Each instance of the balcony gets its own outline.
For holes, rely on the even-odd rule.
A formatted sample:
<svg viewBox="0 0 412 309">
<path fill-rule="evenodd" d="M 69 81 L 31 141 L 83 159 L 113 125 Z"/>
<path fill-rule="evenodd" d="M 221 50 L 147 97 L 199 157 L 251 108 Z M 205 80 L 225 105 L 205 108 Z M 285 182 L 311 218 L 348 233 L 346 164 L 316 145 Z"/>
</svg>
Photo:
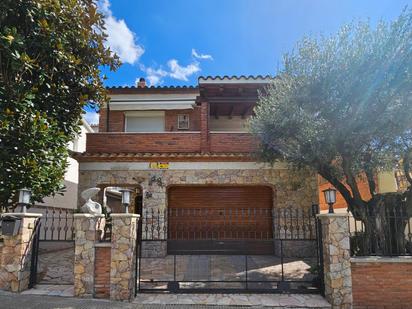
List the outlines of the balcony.
<svg viewBox="0 0 412 309">
<path fill-rule="evenodd" d="M 133 153 L 144 152 L 167 153 L 175 153 L 173 152 L 183 153 L 200 152 L 200 140 L 201 142 L 200 132 L 179 132 L 145 133 L 135 133 L 111 132 L 109 133 L 104 132 L 100 133 L 91 133 L 87 134 L 86 152 L 93 153 Z"/>
<path fill-rule="evenodd" d="M 255 139 L 250 133 L 240 132 L 213 132 L 213 131 L 209 133 L 210 147 L 209 151 L 212 153 L 248 153 L 256 151 L 257 144 Z"/>
<path fill-rule="evenodd" d="M 215 132 L 211 131 L 209 135 L 207 144 L 201 147 L 201 132 L 172 132 L 150 133 L 135 133 L 113 132 L 108 133 L 104 132 L 87 134 L 86 152 L 91 153 L 192 153 L 249 153 L 255 151 L 256 147 L 256 142 L 251 134 L 243 132 Z"/>
</svg>

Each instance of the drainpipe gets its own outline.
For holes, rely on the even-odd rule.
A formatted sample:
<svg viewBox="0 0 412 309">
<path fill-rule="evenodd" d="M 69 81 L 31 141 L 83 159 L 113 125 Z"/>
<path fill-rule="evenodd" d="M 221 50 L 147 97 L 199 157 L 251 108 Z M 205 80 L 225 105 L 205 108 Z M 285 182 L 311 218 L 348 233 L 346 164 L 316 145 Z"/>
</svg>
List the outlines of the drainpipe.
<svg viewBox="0 0 412 309">
<path fill-rule="evenodd" d="M 110 102 L 107 102 L 107 109 L 106 107 L 107 111 L 106 124 L 106 132 L 107 132 L 111 131 L 109 129 L 109 125 L 110 109 Z"/>
</svg>

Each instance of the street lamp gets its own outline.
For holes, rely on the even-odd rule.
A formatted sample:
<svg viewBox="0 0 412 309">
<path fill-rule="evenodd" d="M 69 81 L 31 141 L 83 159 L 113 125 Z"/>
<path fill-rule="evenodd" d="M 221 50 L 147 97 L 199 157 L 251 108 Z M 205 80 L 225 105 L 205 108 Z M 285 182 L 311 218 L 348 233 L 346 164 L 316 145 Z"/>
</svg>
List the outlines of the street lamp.
<svg viewBox="0 0 412 309">
<path fill-rule="evenodd" d="M 21 205 L 23 214 L 24 212 L 25 214 L 27 210 L 27 206 L 30 204 L 31 194 L 31 190 L 24 188 L 19 190 L 19 198 L 18 202 L 20 206 Z"/>
<path fill-rule="evenodd" d="M 120 191 L 122 195 L 122 204 L 125 208 L 125 213 L 129 213 L 128 210 L 129 204 L 130 206 L 130 199 L 132 190 L 128 189 L 122 189 L 118 191 Z"/>
<path fill-rule="evenodd" d="M 322 191 L 324 194 L 325 200 L 326 202 L 329 206 L 329 213 L 334 213 L 334 211 L 333 204 L 336 203 L 336 190 L 332 188 L 329 188 Z"/>
</svg>

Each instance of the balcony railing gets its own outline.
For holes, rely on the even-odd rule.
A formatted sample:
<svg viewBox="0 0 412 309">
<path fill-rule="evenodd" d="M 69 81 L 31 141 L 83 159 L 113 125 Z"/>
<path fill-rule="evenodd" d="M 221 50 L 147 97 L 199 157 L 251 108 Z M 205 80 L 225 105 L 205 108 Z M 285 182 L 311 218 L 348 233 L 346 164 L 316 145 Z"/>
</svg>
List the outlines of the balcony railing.
<svg viewBox="0 0 412 309">
<path fill-rule="evenodd" d="M 209 132 L 210 148 L 210 152 L 215 153 L 228 153 L 233 152 L 246 153 L 255 152 L 257 144 L 256 140 L 250 133 L 242 132 Z"/>
</svg>

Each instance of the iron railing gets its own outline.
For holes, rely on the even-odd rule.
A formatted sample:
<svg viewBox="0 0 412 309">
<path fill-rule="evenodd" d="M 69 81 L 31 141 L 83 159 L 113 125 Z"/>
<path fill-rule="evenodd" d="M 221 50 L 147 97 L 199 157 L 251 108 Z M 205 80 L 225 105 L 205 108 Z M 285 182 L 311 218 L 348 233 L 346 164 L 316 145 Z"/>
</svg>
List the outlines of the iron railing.
<svg viewBox="0 0 412 309">
<path fill-rule="evenodd" d="M 40 241 L 74 241 L 74 213 L 72 209 L 68 209 L 51 207 L 46 207 L 41 210 L 42 215 L 41 220 Z"/>
<path fill-rule="evenodd" d="M 348 222 L 350 233 L 351 252 L 352 256 L 412 256 L 412 218 L 405 207 L 394 207 L 394 208 L 379 212 L 370 212 L 366 213 L 363 219 L 356 219 L 350 215 Z"/>
<path fill-rule="evenodd" d="M 261 240 L 282 239 L 305 239 L 312 240 L 316 239 L 316 220 L 312 209 L 289 208 L 262 209 L 258 208 L 225 209 L 219 208 L 187 208 L 159 210 L 148 209 L 144 211 L 141 218 L 142 226 L 142 240 L 184 240 L 189 239 L 193 240 L 200 239 L 204 240 L 209 239 L 257 239 Z"/>
<path fill-rule="evenodd" d="M 143 211 L 138 230 L 139 242 L 139 257 L 136 263 L 136 274 L 138 281 L 136 292 L 154 292 L 165 291 L 179 293 L 200 293 L 204 292 L 221 293 L 284 293 L 288 292 L 305 293 L 323 293 L 323 269 L 321 229 L 320 223 L 316 216 L 319 212 L 319 205 L 313 205 L 312 209 L 290 208 L 263 209 L 257 208 L 231 209 L 209 208 L 171 209 L 162 211 L 149 209 Z"/>
</svg>

